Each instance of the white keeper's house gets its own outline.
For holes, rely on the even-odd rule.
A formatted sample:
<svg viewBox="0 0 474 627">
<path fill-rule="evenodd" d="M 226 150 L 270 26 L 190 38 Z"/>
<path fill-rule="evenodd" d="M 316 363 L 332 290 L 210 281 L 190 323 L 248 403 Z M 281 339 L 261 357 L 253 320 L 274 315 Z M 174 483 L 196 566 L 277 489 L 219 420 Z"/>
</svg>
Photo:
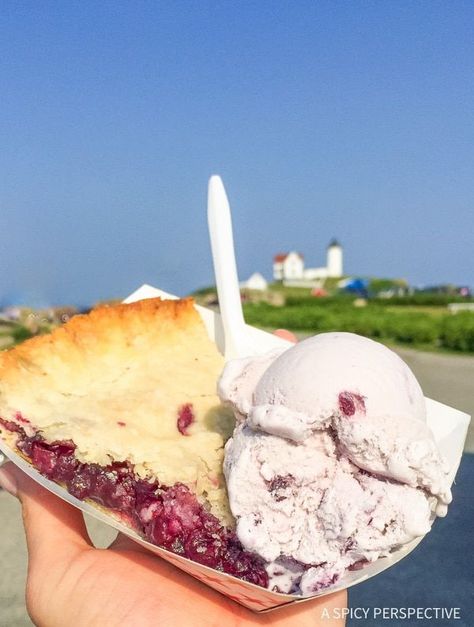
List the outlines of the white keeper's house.
<svg viewBox="0 0 474 627">
<path fill-rule="evenodd" d="M 334 238 L 327 247 L 326 266 L 314 268 L 305 268 L 305 263 L 303 255 L 295 251 L 275 255 L 273 262 L 273 276 L 276 281 L 282 281 L 289 284 L 317 282 L 323 279 L 330 278 L 339 278 L 343 276 L 343 249 L 339 242 Z"/>
<path fill-rule="evenodd" d="M 260 273 L 256 272 L 251 275 L 246 281 L 240 282 L 240 288 L 248 289 L 258 291 L 264 291 L 268 288 L 268 284 L 266 280 Z"/>
</svg>

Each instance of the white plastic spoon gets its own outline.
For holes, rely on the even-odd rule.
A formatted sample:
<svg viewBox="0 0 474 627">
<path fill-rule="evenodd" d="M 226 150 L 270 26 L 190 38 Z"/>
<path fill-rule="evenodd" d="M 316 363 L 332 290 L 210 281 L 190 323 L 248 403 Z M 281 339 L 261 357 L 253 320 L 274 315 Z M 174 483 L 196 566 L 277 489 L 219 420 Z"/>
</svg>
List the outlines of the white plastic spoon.
<svg viewBox="0 0 474 627">
<path fill-rule="evenodd" d="M 208 223 L 216 283 L 218 297 L 225 338 L 225 347 L 224 356 L 226 360 L 250 355 L 255 353 L 255 349 L 249 338 L 243 316 L 235 256 L 230 207 L 222 180 L 218 175 L 212 175 L 209 181 L 208 190 Z"/>
</svg>

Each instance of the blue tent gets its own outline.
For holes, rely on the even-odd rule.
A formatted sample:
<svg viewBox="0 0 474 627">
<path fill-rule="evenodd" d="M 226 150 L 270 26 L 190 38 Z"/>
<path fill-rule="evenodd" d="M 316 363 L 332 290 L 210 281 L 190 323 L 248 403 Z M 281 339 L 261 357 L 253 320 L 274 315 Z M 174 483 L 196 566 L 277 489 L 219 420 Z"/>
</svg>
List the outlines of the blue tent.
<svg viewBox="0 0 474 627">
<path fill-rule="evenodd" d="M 367 279 L 357 278 L 353 278 L 347 280 L 347 281 L 342 289 L 346 292 L 359 295 L 364 297 L 368 297 L 368 288 L 369 282 Z"/>
</svg>

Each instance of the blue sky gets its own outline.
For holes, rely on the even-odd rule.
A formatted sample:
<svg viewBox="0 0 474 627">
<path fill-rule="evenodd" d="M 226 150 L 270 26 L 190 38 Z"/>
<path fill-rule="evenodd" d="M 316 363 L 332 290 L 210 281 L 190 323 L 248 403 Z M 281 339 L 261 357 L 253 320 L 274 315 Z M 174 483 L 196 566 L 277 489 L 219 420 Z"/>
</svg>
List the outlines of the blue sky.
<svg viewBox="0 0 474 627">
<path fill-rule="evenodd" d="M 474 231 L 474 5 L 470 2 L 392 2 L 174 1 L 29 2 L 3 0 L 0 10 L 0 295 L 20 290 L 52 303 L 89 303 L 101 298 L 122 297 L 145 281 L 181 295 L 213 281 L 206 222 L 206 188 L 209 175 L 222 174 L 232 205 L 240 278 L 258 270 L 270 278 L 273 253 L 293 249 L 303 252 L 309 265 L 323 265 L 325 244 L 336 235 L 344 245 L 348 273 L 403 277 L 415 284 L 449 282 L 474 285 L 473 235 Z"/>
</svg>

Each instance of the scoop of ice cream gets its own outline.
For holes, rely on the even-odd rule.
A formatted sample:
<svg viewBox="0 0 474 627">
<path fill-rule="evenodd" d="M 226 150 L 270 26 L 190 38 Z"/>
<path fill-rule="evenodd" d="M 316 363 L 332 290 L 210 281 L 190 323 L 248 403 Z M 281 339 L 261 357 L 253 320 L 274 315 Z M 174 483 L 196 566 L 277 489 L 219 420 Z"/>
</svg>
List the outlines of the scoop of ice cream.
<svg viewBox="0 0 474 627">
<path fill-rule="evenodd" d="M 221 399 L 233 407 L 238 423 L 232 439 L 227 442 L 224 467 L 231 510 L 236 520 L 237 534 L 245 548 L 266 559 L 271 586 L 283 592 L 295 591 L 309 594 L 336 581 L 346 569 L 360 562 L 371 561 L 429 531 L 435 507 L 438 515 L 444 515 L 451 498 L 446 468 L 427 424 L 425 402 L 421 388 L 407 365 L 394 353 L 382 345 L 362 337 L 347 333 L 329 333 L 316 336 L 283 351 L 229 363 L 224 370 L 218 388 Z"/>
</svg>

